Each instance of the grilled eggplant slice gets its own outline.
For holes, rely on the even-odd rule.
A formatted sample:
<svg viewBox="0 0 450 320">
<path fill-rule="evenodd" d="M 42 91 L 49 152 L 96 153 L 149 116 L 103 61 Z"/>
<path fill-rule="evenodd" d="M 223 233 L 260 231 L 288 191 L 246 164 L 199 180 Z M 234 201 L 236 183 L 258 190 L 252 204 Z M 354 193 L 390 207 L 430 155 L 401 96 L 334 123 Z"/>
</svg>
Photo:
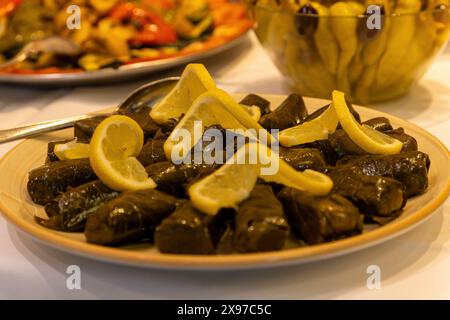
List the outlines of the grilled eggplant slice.
<svg viewBox="0 0 450 320">
<path fill-rule="evenodd" d="M 58 196 L 45 206 L 45 210 L 50 219 L 46 220 L 36 217 L 37 221 L 42 225 L 52 229 L 71 232 L 80 232 L 84 230 L 85 224 L 88 217 L 102 204 L 118 196 L 119 192 L 112 190 L 99 180 L 96 180 L 74 188 L 69 187 L 67 191 Z"/>
<path fill-rule="evenodd" d="M 86 183 L 97 179 L 96 175 L 91 167 L 88 159 L 75 159 L 77 160 L 72 160 L 53 162 L 32 170 L 29 174 L 29 178 L 27 186 L 28 192 L 33 202 L 37 204 L 44 205 L 48 203 L 61 193 L 65 191 L 69 187 L 76 187 Z"/>
<path fill-rule="evenodd" d="M 362 232 L 364 218 L 350 201 L 339 195 L 334 194 L 324 197 L 318 197 L 304 191 L 300 191 L 292 188 L 286 187 L 277 195 L 282 203 L 290 225 L 295 233 L 311 245 L 339 239 L 351 236 Z"/>
<path fill-rule="evenodd" d="M 305 121 L 308 116 L 307 110 L 304 103 L 303 99 L 300 95 L 296 94 L 290 94 L 286 99 L 277 109 L 270 113 L 265 115 L 260 119 L 260 123 L 264 128 L 268 130 L 275 129 L 282 130 L 291 127 L 295 126 Z"/>
<path fill-rule="evenodd" d="M 241 203 L 236 213 L 235 226 L 234 243 L 235 249 L 239 252 L 257 252 L 278 250 L 282 249 L 289 234 L 289 226 L 284 215 L 283 206 L 273 193 L 272 188 L 268 185 L 259 184 L 255 186 L 248 199 Z"/>
<path fill-rule="evenodd" d="M 405 189 L 402 183 L 394 179 L 380 176 L 368 176 L 360 174 L 355 174 L 350 171 L 340 169 L 332 171 L 328 173 L 334 183 L 333 192 L 337 193 L 351 201 L 358 208 L 360 212 L 364 214 L 366 222 L 375 222 L 384 224 L 398 217 L 406 203 L 407 199 Z"/>
<path fill-rule="evenodd" d="M 430 161 L 428 155 L 419 151 L 411 151 L 393 155 L 374 155 L 344 158 L 338 161 L 337 165 L 344 165 L 349 172 L 373 176 L 380 176 L 393 178 L 399 181 L 405 186 L 406 194 L 409 197 L 423 193 L 428 188 L 428 172 L 430 165 Z"/>
<path fill-rule="evenodd" d="M 267 100 L 255 94 L 249 94 L 240 101 L 239 103 L 244 105 L 251 106 L 258 106 L 261 112 L 261 116 L 263 116 L 270 113 L 271 112 L 270 107 L 270 101 Z"/>
<path fill-rule="evenodd" d="M 279 147 L 279 155 L 281 159 L 285 160 L 288 164 L 294 168 L 299 171 L 303 171 L 307 169 L 310 169 L 322 172 L 324 172 L 326 168 L 326 164 L 321 152 L 316 149 L 306 148 L 301 148 L 293 147 L 291 148 Z"/>
<path fill-rule="evenodd" d="M 85 235 L 88 242 L 104 245 L 117 245 L 133 241 L 139 241 L 148 239 L 152 239 L 154 230 L 161 222 L 181 205 L 182 201 L 172 196 L 153 189 L 148 190 L 130 191 L 125 192 L 118 197 L 104 204 L 88 217 L 85 230 Z"/>
</svg>

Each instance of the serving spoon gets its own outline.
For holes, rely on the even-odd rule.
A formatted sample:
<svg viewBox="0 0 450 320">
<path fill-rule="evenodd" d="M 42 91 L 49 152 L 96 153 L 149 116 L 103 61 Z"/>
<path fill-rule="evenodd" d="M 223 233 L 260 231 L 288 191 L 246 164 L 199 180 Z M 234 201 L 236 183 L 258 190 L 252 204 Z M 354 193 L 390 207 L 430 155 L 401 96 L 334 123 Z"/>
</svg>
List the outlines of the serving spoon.
<svg viewBox="0 0 450 320">
<path fill-rule="evenodd" d="M 144 106 L 151 108 L 157 102 L 163 97 L 169 93 L 179 79 L 179 77 L 168 77 L 148 83 L 138 88 L 129 95 L 113 112 L 105 113 L 97 113 L 81 115 L 67 118 L 42 122 L 21 126 L 15 128 L 0 130 L 0 144 L 23 138 L 34 136 L 40 134 L 70 127 L 77 121 L 93 118 L 99 116 L 108 116 L 117 112 L 121 113 L 127 110 L 135 111 Z"/>
<path fill-rule="evenodd" d="M 4 63 L 0 64 L 0 68 L 11 66 L 24 61 L 29 58 L 29 57 L 38 53 L 52 53 L 60 55 L 71 56 L 75 56 L 80 54 L 80 48 L 77 44 L 66 38 L 58 36 L 52 36 L 47 38 L 32 41 L 28 43 L 11 59 Z"/>
</svg>

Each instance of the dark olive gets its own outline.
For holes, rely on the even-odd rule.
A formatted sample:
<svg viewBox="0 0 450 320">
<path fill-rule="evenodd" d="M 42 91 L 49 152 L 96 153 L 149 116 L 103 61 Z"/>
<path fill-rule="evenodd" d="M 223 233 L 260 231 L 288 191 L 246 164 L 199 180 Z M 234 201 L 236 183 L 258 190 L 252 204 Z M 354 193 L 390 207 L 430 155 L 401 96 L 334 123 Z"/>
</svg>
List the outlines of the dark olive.
<svg viewBox="0 0 450 320">
<path fill-rule="evenodd" d="M 319 17 L 317 17 L 318 12 L 312 5 L 306 4 L 299 9 L 295 18 L 295 23 L 297 30 L 300 35 L 305 36 L 312 35 L 318 27 L 318 21 Z"/>
<path fill-rule="evenodd" d="M 426 10 L 428 6 L 428 0 L 421 0 L 422 4 L 421 7 L 421 11 Z"/>
<path fill-rule="evenodd" d="M 385 9 L 383 5 L 380 5 L 380 12 L 381 16 L 380 27 L 379 29 L 377 28 L 370 29 L 368 25 L 368 17 L 372 15 L 367 12 L 367 9 L 364 14 L 364 18 L 360 19 L 358 29 L 358 34 L 359 38 L 363 41 L 366 41 L 371 39 L 377 36 L 383 28 L 384 24 L 385 14 Z"/>
</svg>

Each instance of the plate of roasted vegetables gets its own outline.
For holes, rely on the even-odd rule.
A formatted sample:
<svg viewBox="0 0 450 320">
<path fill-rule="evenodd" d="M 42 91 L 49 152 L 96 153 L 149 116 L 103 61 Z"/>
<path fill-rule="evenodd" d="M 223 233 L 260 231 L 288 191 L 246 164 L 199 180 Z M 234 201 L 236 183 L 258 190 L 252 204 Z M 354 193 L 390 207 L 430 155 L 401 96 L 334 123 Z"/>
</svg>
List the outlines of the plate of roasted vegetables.
<svg viewBox="0 0 450 320">
<path fill-rule="evenodd" d="M 0 82 L 58 86 L 94 83 L 123 80 L 135 76 L 151 73 L 207 57 L 231 48 L 241 42 L 253 24 L 247 13 L 246 7 L 243 2 L 224 0 L 88 0 L 71 1 L 49 0 L 1 0 L 0 5 Z M 61 41 L 48 41 L 56 38 Z M 63 48 L 70 46 L 70 50 Z"/>
<path fill-rule="evenodd" d="M 45 244 L 71 253 L 109 262 L 145 267 L 180 269 L 231 269 L 267 267 L 316 261 L 366 248 L 400 235 L 426 220 L 447 198 L 450 192 L 449 155 L 446 147 L 426 131 L 406 121 L 373 109 L 352 105 L 346 101 L 344 92 L 334 91 L 330 94 L 331 101 L 303 97 L 294 93 L 287 96 L 259 94 L 229 94 L 218 88 L 203 65 L 191 64 L 160 99 L 125 110 L 76 122 L 72 128 L 26 140 L 7 153 L 0 163 L 0 209 L 7 219 L 20 230 Z"/>
</svg>

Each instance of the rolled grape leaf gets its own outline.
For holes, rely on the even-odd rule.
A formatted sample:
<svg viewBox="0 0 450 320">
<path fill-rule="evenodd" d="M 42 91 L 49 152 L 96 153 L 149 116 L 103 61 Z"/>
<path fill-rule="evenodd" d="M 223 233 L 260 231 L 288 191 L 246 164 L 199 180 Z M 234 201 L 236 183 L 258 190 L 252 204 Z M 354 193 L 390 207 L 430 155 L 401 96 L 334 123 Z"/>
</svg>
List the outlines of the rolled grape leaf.
<svg viewBox="0 0 450 320">
<path fill-rule="evenodd" d="M 107 116 L 97 116 L 92 118 L 78 121 L 74 123 L 74 137 L 78 139 L 76 140 L 80 143 L 90 143 L 91 138 L 96 128 L 103 120 L 107 118 Z"/>
<path fill-rule="evenodd" d="M 255 106 L 259 107 L 262 116 L 271 112 L 270 107 L 270 101 L 267 100 L 255 94 L 250 94 L 246 96 L 238 103 L 249 106 Z"/>
<path fill-rule="evenodd" d="M 166 159 L 163 146 L 164 146 L 164 140 L 158 139 L 149 139 L 144 145 L 140 153 L 137 158 L 137 159 L 143 166 L 147 166 L 154 163 L 165 161 Z"/>
<path fill-rule="evenodd" d="M 364 214 L 366 222 L 376 222 L 384 224 L 398 217 L 407 200 L 405 189 L 402 183 L 394 179 L 380 176 L 369 176 L 353 173 L 347 170 L 339 168 L 328 173 L 334 183 L 333 192 L 341 195 L 349 200 Z"/>
<path fill-rule="evenodd" d="M 367 155 L 368 153 L 357 145 L 355 142 L 353 142 L 346 132 L 342 129 L 338 129 L 328 137 L 331 145 L 336 152 L 339 158 L 348 155 Z M 383 132 L 383 133 L 404 143 L 401 152 L 417 151 L 418 147 L 417 142 L 413 137 L 405 133 L 402 127 L 394 130 L 387 130 Z"/>
<path fill-rule="evenodd" d="M 160 128 L 160 127 L 150 116 L 149 111 L 150 113 L 150 108 L 145 105 L 135 108 L 130 107 L 124 110 L 119 110 L 119 114 L 127 116 L 131 118 L 137 122 L 144 132 L 145 136 L 148 138 L 153 137 Z M 171 130 L 171 128 L 167 130 Z"/>
<path fill-rule="evenodd" d="M 295 126 L 305 121 L 308 116 L 307 110 L 304 103 L 303 99 L 300 95 L 296 94 L 291 94 L 282 103 L 277 109 L 270 113 L 263 116 L 260 120 L 260 124 L 267 130 L 274 129 L 282 130 L 291 127 Z"/>
<path fill-rule="evenodd" d="M 316 149 L 308 148 L 302 148 L 294 147 L 290 148 L 280 147 L 279 150 L 279 155 L 281 159 L 285 160 L 288 164 L 294 168 L 299 171 L 303 171 L 309 169 L 324 172 L 326 168 L 326 164 L 324 159 L 320 151 Z"/>
<path fill-rule="evenodd" d="M 336 152 L 332 146 L 329 140 L 319 140 L 303 145 L 298 146 L 300 147 L 315 149 L 319 151 L 320 151 L 327 165 L 334 166 L 338 160 L 338 156 Z"/>
<path fill-rule="evenodd" d="M 346 169 L 354 173 L 372 176 L 380 176 L 393 178 L 399 181 L 405 186 L 406 193 L 408 197 L 424 193 L 428 186 L 428 172 L 430 165 L 430 161 L 428 155 L 419 151 L 410 151 L 392 155 L 372 155 L 357 157 L 345 157 L 338 161 L 337 166 L 346 166 Z"/>
<path fill-rule="evenodd" d="M 144 240 L 151 240 L 155 229 L 161 222 L 181 205 L 182 201 L 172 196 L 153 189 L 148 190 L 130 191 L 125 192 L 118 197 L 103 204 L 93 213 L 88 218 L 85 230 L 85 235 L 88 242 L 104 245 L 117 245 L 129 242 L 134 242 Z"/>
<path fill-rule="evenodd" d="M 100 180 L 96 180 L 74 188 L 69 187 L 67 191 L 59 195 L 45 206 L 45 210 L 50 219 L 44 220 L 37 217 L 36 218 L 40 224 L 49 228 L 62 231 L 77 232 L 83 231 L 88 217 L 102 204 L 118 196 L 119 192 L 113 190 L 108 187 Z"/>
<path fill-rule="evenodd" d="M 248 199 L 240 204 L 236 214 L 235 224 L 234 243 L 235 249 L 239 252 L 257 252 L 278 250 L 282 249 L 289 235 L 289 226 L 284 215 L 282 204 L 275 196 L 270 186 L 261 184 L 255 186 Z"/>
<path fill-rule="evenodd" d="M 318 197 L 306 192 L 286 187 L 277 195 L 282 203 L 290 225 L 293 231 L 310 245 L 331 241 L 351 236 L 362 232 L 364 218 L 350 201 L 339 195 L 334 194 L 324 197 Z"/>
<path fill-rule="evenodd" d="M 47 148 L 47 154 L 46 163 L 54 162 L 56 161 L 60 161 L 60 160 L 56 155 L 54 151 L 55 146 L 58 144 L 64 144 L 72 141 L 75 139 L 67 139 L 65 140 L 49 142 Z"/>
<path fill-rule="evenodd" d="M 86 183 L 98 179 L 90 165 L 89 159 L 75 159 L 77 160 L 72 160 L 52 162 L 33 170 L 29 173 L 29 177 L 27 185 L 28 192 L 32 200 L 37 204 L 44 205 L 48 203 L 61 193 L 65 191 L 69 187 L 76 187 Z"/>
<path fill-rule="evenodd" d="M 384 117 L 376 117 L 363 122 L 363 123 L 381 132 L 385 132 L 393 129 L 392 125 L 390 123 L 389 119 L 388 119 Z"/>
<path fill-rule="evenodd" d="M 163 253 L 190 254 L 213 254 L 215 250 L 214 242 L 210 232 L 210 226 L 214 217 L 205 214 L 194 208 L 190 202 L 188 202 L 167 218 L 163 220 L 161 224 L 156 228 L 155 237 L 155 244 L 159 251 Z"/>
<path fill-rule="evenodd" d="M 157 189 L 172 195 L 182 198 L 187 197 L 186 189 L 190 183 L 211 173 L 219 167 L 217 165 L 199 164 L 182 164 L 178 165 L 162 162 L 160 168 L 161 169 L 158 173 L 155 166 L 151 166 L 147 167 L 147 172 L 152 171 L 149 175 L 157 185 Z"/>
<path fill-rule="evenodd" d="M 405 133 L 403 128 L 396 128 L 398 129 L 386 130 L 384 133 L 402 142 L 403 142 L 403 146 L 401 152 L 416 151 L 418 150 L 418 144 L 415 138 Z"/>
<path fill-rule="evenodd" d="M 318 117 L 326 110 L 331 106 L 328 104 L 318 109 L 307 117 L 305 121 L 310 121 L 317 118 Z M 348 101 L 346 101 L 346 103 L 351 113 L 355 119 L 358 123 L 361 123 L 361 118 L 359 114 L 354 108 L 352 104 Z M 341 127 L 339 123 L 338 129 L 340 127 Z"/>
</svg>

